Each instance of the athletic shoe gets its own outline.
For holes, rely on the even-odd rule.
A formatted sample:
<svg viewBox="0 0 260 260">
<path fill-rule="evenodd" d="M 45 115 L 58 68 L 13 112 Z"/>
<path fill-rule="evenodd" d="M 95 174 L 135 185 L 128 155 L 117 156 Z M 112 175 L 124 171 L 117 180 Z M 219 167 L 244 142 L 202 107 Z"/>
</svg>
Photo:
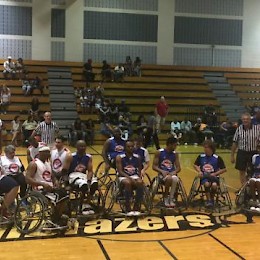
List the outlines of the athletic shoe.
<svg viewBox="0 0 260 260">
<path fill-rule="evenodd" d="M 133 211 L 133 216 L 140 216 L 141 214 L 141 212 L 137 211 Z"/>
<path fill-rule="evenodd" d="M 135 212 L 133 211 L 129 211 L 131 212 L 127 212 L 126 215 L 127 216 L 129 217 L 134 216 Z"/>
<path fill-rule="evenodd" d="M 47 220 L 43 227 L 42 226 L 42 231 L 48 231 L 59 230 L 63 230 L 67 228 L 67 226 L 61 226 L 55 223 L 50 220 Z"/>
<path fill-rule="evenodd" d="M 258 203 L 257 202 L 257 201 L 252 200 L 254 199 L 250 199 L 249 202 L 249 206 L 251 206 L 256 207 Z"/>
<path fill-rule="evenodd" d="M 162 200 L 164 200 L 164 203 L 165 207 L 170 207 L 169 199 L 170 198 L 166 197 Z"/>
<path fill-rule="evenodd" d="M 92 208 L 89 204 L 83 204 L 82 207 L 82 214 L 85 215 L 93 215 L 95 213 Z"/>
<path fill-rule="evenodd" d="M 169 201 L 169 206 L 173 208 L 176 206 L 176 205 L 173 198 L 170 198 Z"/>
</svg>

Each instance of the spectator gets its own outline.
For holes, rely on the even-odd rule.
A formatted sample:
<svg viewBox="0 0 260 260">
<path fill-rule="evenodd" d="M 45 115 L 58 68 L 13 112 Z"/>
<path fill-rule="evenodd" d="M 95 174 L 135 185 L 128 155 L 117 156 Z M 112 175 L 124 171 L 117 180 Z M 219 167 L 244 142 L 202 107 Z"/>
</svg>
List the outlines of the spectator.
<svg viewBox="0 0 260 260">
<path fill-rule="evenodd" d="M 197 138 L 196 139 L 196 143 L 201 143 L 205 140 L 207 139 L 211 139 L 213 142 L 213 136 L 214 134 L 207 125 L 208 124 L 203 123 L 201 118 L 197 118 L 197 122 L 195 124 L 193 128 L 196 133 Z"/>
<path fill-rule="evenodd" d="M 124 78 L 125 70 L 122 64 L 121 63 L 115 67 L 114 70 L 114 81 L 117 82 L 124 82 Z"/>
<path fill-rule="evenodd" d="M 86 86 L 82 91 L 82 95 L 80 99 L 81 106 L 82 108 L 82 112 L 84 113 L 88 113 L 92 114 L 93 112 L 93 108 L 95 105 L 95 95 L 93 89 L 92 89 L 88 86 Z"/>
<path fill-rule="evenodd" d="M 137 120 L 136 127 L 136 131 L 138 135 L 139 136 L 143 138 L 143 142 L 144 141 L 144 137 L 147 132 L 147 122 L 144 116 L 145 115 L 140 115 Z"/>
<path fill-rule="evenodd" d="M 42 85 L 42 81 L 37 75 L 31 82 L 32 92 L 36 89 L 40 90 L 41 95 L 43 95 L 44 86 Z"/>
<path fill-rule="evenodd" d="M 171 123 L 170 127 L 170 131 L 172 136 L 179 140 L 180 138 L 181 140 L 182 135 L 181 130 L 181 126 L 180 122 L 176 121 L 178 120 L 173 120 Z"/>
<path fill-rule="evenodd" d="M 95 133 L 95 125 L 92 119 L 88 119 L 85 123 L 86 127 L 86 134 L 87 142 L 89 145 L 93 145 L 94 141 Z"/>
<path fill-rule="evenodd" d="M 132 76 L 133 74 L 133 63 L 130 56 L 126 56 L 125 65 L 124 64 L 125 71 L 125 75 L 128 76 Z"/>
<path fill-rule="evenodd" d="M 0 119 L 0 154 L 2 153 L 2 149 L 4 141 L 3 143 L 3 137 L 7 135 L 7 133 L 4 121 Z"/>
<path fill-rule="evenodd" d="M 33 117 L 34 115 L 34 118 L 38 119 L 39 107 L 40 103 L 38 98 L 37 97 L 33 97 L 31 103 L 31 107 L 29 111 L 29 112 Z"/>
<path fill-rule="evenodd" d="M 131 125 L 127 117 L 125 117 L 122 115 L 120 115 L 118 121 L 118 127 L 122 133 L 122 139 L 127 140 L 128 140 L 128 139 L 131 134 Z"/>
<path fill-rule="evenodd" d="M 22 58 L 18 58 L 18 59 L 15 64 L 15 70 L 18 75 L 19 79 L 19 80 L 23 80 L 25 77 L 27 73 L 27 71 Z"/>
<path fill-rule="evenodd" d="M 101 69 L 101 74 L 103 83 L 105 81 L 112 81 L 112 77 L 113 79 L 112 74 L 111 67 L 107 62 L 106 60 L 103 60 L 103 65 Z"/>
<path fill-rule="evenodd" d="M 219 129 L 215 135 L 214 138 L 216 143 L 222 148 L 230 148 L 232 144 L 232 141 L 234 133 L 234 129 L 231 122 L 227 120 L 228 121 L 223 121 L 220 125 Z"/>
<path fill-rule="evenodd" d="M 118 107 L 115 103 L 115 99 L 113 98 L 110 99 L 109 113 L 110 123 L 114 125 L 117 125 L 118 124 L 118 120 L 119 116 Z"/>
<path fill-rule="evenodd" d="M 166 118 L 167 114 L 168 116 L 169 107 L 166 101 L 164 96 L 161 96 L 160 100 L 157 103 L 155 108 L 156 120 L 156 129 L 159 133 L 160 131 L 162 126 L 164 126 Z"/>
<path fill-rule="evenodd" d="M 12 60 L 12 57 L 10 56 L 8 56 L 8 60 L 5 61 L 3 65 L 4 68 L 3 73 L 5 79 L 7 80 L 8 78 L 8 74 L 11 74 L 11 78 L 14 79 L 15 77 L 15 64 Z"/>
<path fill-rule="evenodd" d="M 75 98 L 80 98 L 81 96 L 81 92 L 80 87 L 76 87 L 74 91 Z"/>
<path fill-rule="evenodd" d="M 216 126 L 217 124 L 217 117 L 214 106 L 212 104 L 208 104 L 210 105 L 205 106 L 204 110 L 204 114 L 203 121 L 204 122 L 209 126 Z"/>
<path fill-rule="evenodd" d="M 96 98 L 100 98 L 103 99 L 104 97 L 104 89 L 101 82 L 100 81 L 98 85 L 95 89 L 95 94 Z"/>
<path fill-rule="evenodd" d="M 249 164 L 251 163 L 251 159 L 253 155 L 257 153 L 257 143 L 260 139 L 260 125 L 252 125 L 250 113 L 243 113 L 241 119 L 242 119 L 242 123 L 237 129 L 233 138 L 233 143 L 231 149 L 231 164 L 236 162 L 235 167 L 239 172 L 241 185 L 245 184 L 247 180 L 246 172 Z M 235 153 L 238 148 L 236 160 L 235 159 Z"/>
<path fill-rule="evenodd" d="M 110 114 L 109 116 L 110 108 L 110 103 L 108 99 L 105 99 L 99 111 L 100 123 L 100 127 L 101 127 L 100 131 L 103 135 L 108 136 L 112 135 L 111 134 L 110 127 Z"/>
<path fill-rule="evenodd" d="M 86 141 L 86 127 L 84 123 L 82 122 L 80 118 L 77 118 L 74 122 L 71 127 L 70 138 L 69 138 L 71 141 L 71 145 L 75 146 L 77 141 L 79 140 L 83 140 Z"/>
<path fill-rule="evenodd" d="M 254 116 L 259 109 L 260 109 L 260 107 L 257 102 L 253 102 L 255 103 L 251 106 L 247 106 L 249 112 L 251 116 Z"/>
<path fill-rule="evenodd" d="M 18 146 L 18 144 L 17 140 L 21 132 L 21 125 L 20 118 L 19 116 L 15 116 L 11 123 L 12 125 L 12 127 L 11 132 L 13 136 L 12 135 L 12 139 L 11 143 L 15 146 Z"/>
<path fill-rule="evenodd" d="M 22 129 L 24 140 L 24 142 L 25 146 L 28 141 L 29 137 L 30 137 L 37 126 L 38 124 L 36 120 L 33 119 L 35 118 L 31 115 L 29 115 L 27 119 L 27 120 L 24 121 L 22 125 Z"/>
<path fill-rule="evenodd" d="M 255 125 L 259 125 L 260 123 L 260 107 L 257 111 L 256 109 L 256 112 L 252 120 L 252 124 Z"/>
<path fill-rule="evenodd" d="M 93 72 L 92 63 L 92 59 L 88 59 L 88 61 L 84 64 L 83 68 L 83 72 L 85 76 L 86 82 L 94 82 L 95 76 L 95 74 Z"/>
<path fill-rule="evenodd" d="M 38 125 L 33 132 L 32 134 L 34 137 L 36 133 L 40 134 L 41 136 L 42 141 L 51 147 L 54 145 L 55 139 L 59 132 L 59 128 L 56 122 L 52 121 L 51 113 L 49 112 L 45 112 L 44 115 L 44 121 L 38 124 Z"/>
<path fill-rule="evenodd" d="M 139 76 L 140 78 L 141 74 L 141 59 L 138 57 L 137 56 L 134 62 L 133 74 L 136 76 Z"/>
<path fill-rule="evenodd" d="M 32 91 L 32 87 L 29 80 L 26 79 L 22 81 L 22 90 L 24 95 L 27 96 L 31 95 Z"/>
<path fill-rule="evenodd" d="M 128 105 L 127 107 L 125 99 L 122 99 L 120 105 L 119 103 L 118 110 L 119 114 L 124 115 L 128 115 L 130 111 Z"/>
<path fill-rule="evenodd" d="M 11 94 L 11 92 L 9 88 L 5 85 L 3 85 L 1 92 L 1 112 L 5 114 L 7 113 L 7 109 L 10 104 Z"/>
<path fill-rule="evenodd" d="M 181 122 L 180 129 L 181 127 L 181 131 L 183 135 L 183 141 L 186 143 L 194 143 L 195 141 L 195 137 L 196 133 L 192 130 L 192 125 L 190 121 L 186 118 Z"/>
</svg>

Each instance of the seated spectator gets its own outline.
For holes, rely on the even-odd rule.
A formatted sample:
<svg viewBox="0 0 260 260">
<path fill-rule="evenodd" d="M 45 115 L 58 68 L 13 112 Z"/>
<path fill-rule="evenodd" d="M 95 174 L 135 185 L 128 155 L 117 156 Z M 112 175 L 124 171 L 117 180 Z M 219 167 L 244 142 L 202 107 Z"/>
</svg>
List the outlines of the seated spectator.
<svg viewBox="0 0 260 260">
<path fill-rule="evenodd" d="M 173 120 L 171 123 L 170 128 L 170 132 L 173 137 L 177 139 L 178 139 L 178 141 L 181 139 L 182 135 L 180 124 L 181 123 L 176 120 Z"/>
<path fill-rule="evenodd" d="M 15 77 L 15 64 L 12 60 L 12 57 L 10 56 L 8 56 L 8 60 L 5 61 L 3 65 L 4 68 L 3 73 L 5 79 L 7 80 L 8 78 L 8 74 L 10 74 L 12 79 L 16 78 Z"/>
<path fill-rule="evenodd" d="M 41 95 L 43 95 L 44 85 L 43 87 L 42 82 L 41 77 L 40 79 L 37 75 L 31 82 L 32 92 L 36 89 L 38 89 L 40 91 Z"/>
<path fill-rule="evenodd" d="M 29 111 L 29 112 L 36 120 L 38 119 L 39 107 L 40 103 L 38 98 L 37 97 L 33 97 L 31 103 L 31 107 Z"/>
<path fill-rule="evenodd" d="M 9 88 L 5 85 L 3 85 L 0 95 L 1 99 L 1 113 L 7 114 L 5 113 L 7 113 L 7 109 L 11 102 L 10 103 L 11 97 L 11 92 Z"/>
<path fill-rule="evenodd" d="M 21 80 L 25 79 L 25 77 L 26 73 L 27 75 L 27 71 L 22 58 L 18 58 L 18 59 L 15 64 L 15 69 L 17 76 L 18 74 L 19 80 Z"/>
<path fill-rule="evenodd" d="M 19 116 L 15 116 L 11 123 L 12 125 L 11 134 L 12 132 L 12 138 L 11 142 L 14 146 L 18 146 L 18 144 L 17 140 L 21 132 L 21 125 L 20 118 Z"/>
<path fill-rule="evenodd" d="M 214 106 L 212 104 L 208 104 L 210 105 L 205 106 L 204 111 L 203 122 L 204 122 L 209 126 L 216 126 L 217 124 L 217 117 Z"/>
<path fill-rule="evenodd" d="M 124 78 L 125 70 L 122 64 L 117 65 L 114 69 L 114 81 L 117 82 L 124 82 Z"/>
<path fill-rule="evenodd" d="M 201 118 L 197 118 L 197 121 L 193 127 L 193 128 L 196 133 L 197 138 L 196 138 L 198 143 L 202 143 L 204 140 L 211 139 L 213 142 L 213 135 L 214 135 L 213 131 L 211 131 L 207 124 L 203 123 Z"/>
<path fill-rule="evenodd" d="M 257 111 L 256 109 L 256 112 L 253 118 L 252 119 L 252 124 L 257 125 L 259 125 L 260 123 L 260 107 Z"/>
<path fill-rule="evenodd" d="M 127 106 L 126 101 L 125 99 L 122 99 L 120 105 L 119 103 L 118 108 L 119 114 L 124 115 L 129 115 L 130 113 L 129 107 Z"/>
<path fill-rule="evenodd" d="M 93 145 L 94 141 L 95 133 L 95 125 L 92 119 L 88 119 L 85 123 L 86 127 L 86 132 L 87 144 L 92 145 Z"/>
<path fill-rule="evenodd" d="M 81 92 L 80 87 L 76 87 L 74 91 L 75 98 L 80 98 L 81 94 Z"/>
<path fill-rule="evenodd" d="M 134 62 L 133 73 L 134 76 L 136 76 L 140 77 L 141 75 L 141 59 L 138 57 L 137 56 Z"/>
<path fill-rule="evenodd" d="M 80 102 L 82 110 L 83 113 L 87 113 L 92 114 L 93 112 L 93 108 L 95 105 L 95 95 L 93 89 L 92 89 L 88 86 L 86 86 L 82 91 L 82 93 L 80 98 Z"/>
<path fill-rule="evenodd" d="M 125 64 L 124 65 L 125 71 L 125 75 L 128 76 L 132 76 L 133 74 L 133 63 L 130 56 L 126 56 Z"/>
<path fill-rule="evenodd" d="M 186 118 L 181 122 L 180 127 L 181 131 L 183 135 L 183 142 L 187 144 L 188 143 L 194 143 L 195 141 L 195 137 L 196 133 L 192 130 L 192 125 L 190 121 Z"/>
<path fill-rule="evenodd" d="M 26 79 L 22 81 L 22 90 L 24 95 L 27 96 L 31 95 L 32 91 L 32 87 L 29 80 Z"/>
<path fill-rule="evenodd" d="M 103 65 L 101 69 L 101 74 L 103 83 L 105 81 L 112 81 L 113 77 L 112 76 L 111 66 L 108 64 L 106 60 L 103 60 Z"/>
<path fill-rule="evenodd" d="M 260 108 L 260 107 L 257 102 L 253 102 L 255 103 L 251 106 L 249 106 L 251 105 L 247 106 L 247 108 L 251 116 L 254 116 L 256 113 Z"/>
<path fill-rule="evenodd" d="M 144 141 L 144 137 L 147 132 L 147 122 L 144 116 L 145 115 L 140 115 L 137 120 L 136 127 L 136 131 L 138 135 L 139 136 L 143 138 L 143 142 Z"/>
<path fill-rule="evenodd" d="M 4 145 L 3 136 L 4 138 L 7 134 L 7 132 L 4 121 L 0 119 L 0 155 L 2 152 L 2 146 Z"/>
<path fill-rule="evenodd" d="M 127 116 L 119 115 L 118 124 L 118 128 L 121 130 L 122 134 L 122 139 L 126 140 L 130 139 L 129 138 L 132 134 L 132 129 L 131 124 L 128 117 Z"/>
<path fill-rule="evenodd" d="M 38 124 L 37 122 L 32 115 L 28 115 L 28 116 L 27 120 L 24 121 L 22 125 L 22 130 L 24 141 L 24 145 L 27 145 L 29 137 L 30 137 L 37 126 Z"/>
<path fill-rule="evenodd" d="M 101 82 L 100 81 L 98 85 L 95 89 L 95 94 L 96 98 L 100 98 L 103 99 L 104 97 L 104 89 Z"/>
<path fill-rule="evenodd" d="M 86 127 L 84 123 L 82 122 L 80 118 L 77 118 L 74 122 L 71 127 L 71 130 L 69 134 L 69 137 L 71 141 L 71 145 L 75 146 L 77 141 L 79 140 L 83 140 L 86 141 Z"/>
<path fill-rule="evenodd" d="M 99 110 L 99 114 L 100 126 L 101 127 L 100 131 L 103 135 L 111 137 L 110 124 L 110 113 L 109 115 L 110 109 L 110 103 L 109 99 L 105 99 L 102 105 Z"/>
<path fill-rule="evenodd" d="M 115 99 L 113 98 L 111 98 L 110 101 L 109 111 L 110 123 L 113 125 L 117 125 L 118 123 L 119 112 L 118 111 L 118 107 L 115 103 Z"/>
<path fill-rule="evenodd" d="M 83 73 L 85 77 L 87 83 L 88 82 L 94 82 L 95 76 L 95 74 L 93 72 L 92 63 L 92 59 L 88 59 L 88 61 L 84 64 L 83 69 Z"/>
</svg>

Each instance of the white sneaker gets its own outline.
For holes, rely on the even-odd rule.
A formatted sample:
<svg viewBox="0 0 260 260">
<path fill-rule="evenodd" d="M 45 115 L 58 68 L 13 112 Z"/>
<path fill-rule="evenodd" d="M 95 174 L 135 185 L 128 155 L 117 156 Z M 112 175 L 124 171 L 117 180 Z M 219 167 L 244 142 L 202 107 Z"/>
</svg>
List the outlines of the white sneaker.
<svg viewBox="0 0 260 260">
<path fill-rule="evenodd" d="M 166 207 L 170 207 L 169 199 L 170 198 L 166 197 L 164 199 L 164 204 Z"/>
<path fill-rule="evenodd" d="M 129 211 L 131 212 L 126 213 L 126 216 L 130 217 L 135 215 L 135 212 L 133 211 Z"/>
<path fill-rule="evenodd" d="M 142 214 L 138 211 L 134 211 L 134 215 L 132 216 L 140 216 Z"/>
<path fill-rule="evenodd" d="M 90 215 L 95 213 L 89 204 L 83 204 L 82 207 L 82 214 L 85 215 Z"/>
</svg>

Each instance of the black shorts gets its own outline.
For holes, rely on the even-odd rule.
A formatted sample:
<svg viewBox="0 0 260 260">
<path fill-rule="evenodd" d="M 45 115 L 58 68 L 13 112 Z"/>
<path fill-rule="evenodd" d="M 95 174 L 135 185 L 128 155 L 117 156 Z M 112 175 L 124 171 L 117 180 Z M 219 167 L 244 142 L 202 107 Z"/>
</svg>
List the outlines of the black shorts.
<svg viewBox="0 0 260 260">
<path fill-rule="evenodd" d="M 248 151 L 238 150 L 236 160 L 235 168 L 238 170 L 242 171 L 246 171 L 248 167 L 249 166 L 250 166 L 252 160 L 252 156 L 258 152 L 256 151 Z"/>
<path fill-rule="evenodd" d="M 13 189 L 15 187 L 19 186 L 19 184 L 12 178 L 8 176 L 4 176 L 0 181 L 0 194 L 7 193 Z"/>
<path fill-rule="evenodd" d="M 203 176 L 200 181 L 200 184 L 203 185 L 207 182 L 212 183 L 210 184 L 214 183 L 218 183 L 216 184 L 219 185 L 219 177 L 213 176 Z"/>
</svg>

